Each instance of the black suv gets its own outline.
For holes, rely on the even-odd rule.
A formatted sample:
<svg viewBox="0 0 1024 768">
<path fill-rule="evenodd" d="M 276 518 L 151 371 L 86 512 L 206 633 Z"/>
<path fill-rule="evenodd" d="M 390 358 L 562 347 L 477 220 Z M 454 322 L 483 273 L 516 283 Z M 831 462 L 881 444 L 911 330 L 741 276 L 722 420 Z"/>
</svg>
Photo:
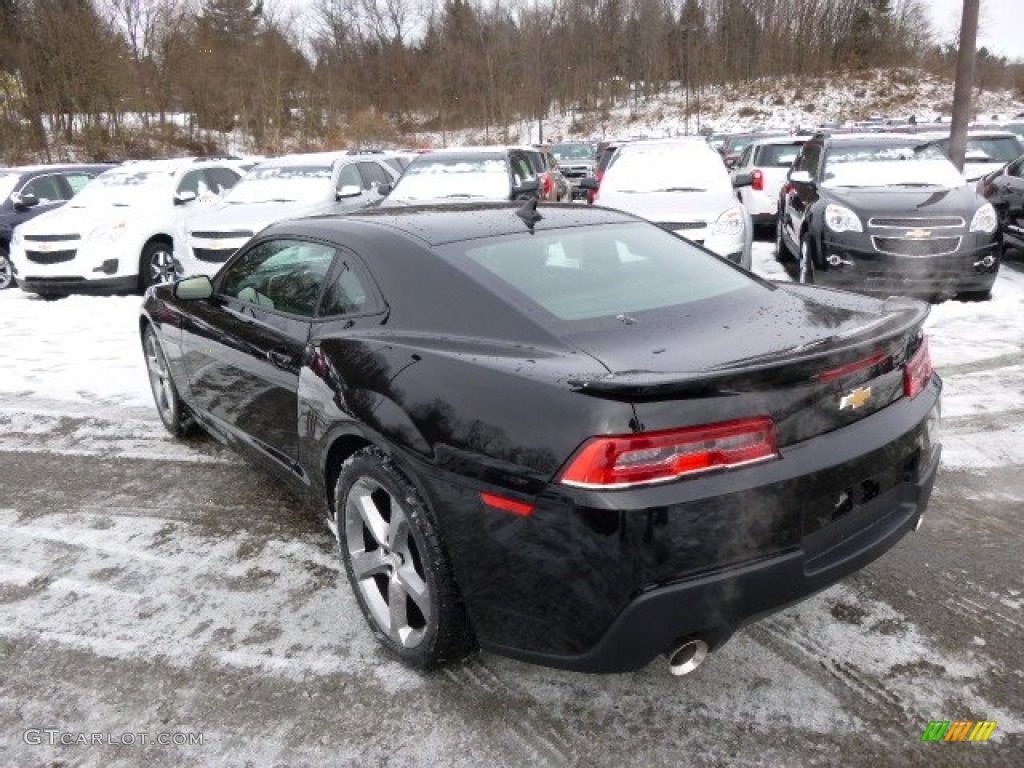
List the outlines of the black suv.
<svg viewBox="0 0 1024 768">
<path fill-rule="evenodd" d="M 1024 250 L 1024 154 L 1004 167 L 990 173 L 980 179 L 978 183 L 978 189 L 995 207 L 999 220 L 1005 246 Z"/>
<path fill-rule="evenodd" d="M 936 146 L 921 145 L 920 137 L 902 134 L 863 133 L 834 135 L 818 134 L 805 143 L 786 179 L 780 198 L 777 243 L 779 258 L 798 255 L 800 281 L 826 283 L 866 293 L 904 293 L 984 299 L 989 296 L 1000 264 L 1000 237 L 995 210 L 956 169 Z"/>
<path fill-rule="evenodd" d="M 93 165 L 55 165 L 0 167 L 0 290 L 9 287 L 13 284 L 12 268 L 9 260 L 10 244 L 14 227 L 21 223 L 38 215 L 61 206 L 97 175 L 110 168 L 111 164 Z"/>
</svg>

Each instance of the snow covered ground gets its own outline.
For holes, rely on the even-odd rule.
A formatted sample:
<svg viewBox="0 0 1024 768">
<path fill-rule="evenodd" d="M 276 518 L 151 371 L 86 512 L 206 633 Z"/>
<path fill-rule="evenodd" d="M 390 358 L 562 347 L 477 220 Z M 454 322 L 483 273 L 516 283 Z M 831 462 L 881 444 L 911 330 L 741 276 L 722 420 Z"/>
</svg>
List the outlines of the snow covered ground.
<svg viewBox="0 0 1024 768">
<path fill-rule="evenodd" d="M 539 668 L 484 654 L 435 675 L 416 675 L 382 655 L 358 612 L 325 530 L 276 484 L 206 438 L 179 443 L 166 435 L 153 409 L 137 334 L 138 297 L 75 297 L 48 303 L 15 291 L 0 292 L 0 653 L 0 751 L 5 765 L 316 765 L 473 766 L 775 765 L 1018 764 L 1024 751 L 1022 534 L 1019 527 L 1024 501 L 1024 273 L 1019 262 L 1004 267 L 989 303 L 944 302 L 933 307 L 928 325 L 934 362 L 944 381 L 944 461 L 925 527 L 845 583 L 741 631 L 694 675 L 678 680 L 660 662 L 631 675 L 588 676 Z M 71 733 L 204 733 L 202 746 L 34 744 L 22 734 L 31 727 Z M 920 744 L 922 729 L 935 720 L 997 720 L 989 744 Z M 773 279 L 790 279 L 768 242 L 755 244 L 754 270 Z"/>
</svg>

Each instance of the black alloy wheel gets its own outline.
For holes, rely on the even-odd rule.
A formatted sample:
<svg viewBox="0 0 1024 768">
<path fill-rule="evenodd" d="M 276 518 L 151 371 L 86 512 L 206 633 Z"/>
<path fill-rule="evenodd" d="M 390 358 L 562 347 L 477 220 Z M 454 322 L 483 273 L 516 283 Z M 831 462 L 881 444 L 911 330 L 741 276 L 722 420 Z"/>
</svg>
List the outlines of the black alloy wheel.
<svg viewBox="0 0 1024 768">
<path fill-rule="evenodd" d="M 343 463 L 335 489 L 332 528 L 336 535 L 345 569 L 361 610 L 379 642 L 396 657 L 413 668 L 426 670 L 463 658 L 477 646 L 438 528 L 420 494 L 383 451 L 370 446 L 354 453 Z"/>
</svg>

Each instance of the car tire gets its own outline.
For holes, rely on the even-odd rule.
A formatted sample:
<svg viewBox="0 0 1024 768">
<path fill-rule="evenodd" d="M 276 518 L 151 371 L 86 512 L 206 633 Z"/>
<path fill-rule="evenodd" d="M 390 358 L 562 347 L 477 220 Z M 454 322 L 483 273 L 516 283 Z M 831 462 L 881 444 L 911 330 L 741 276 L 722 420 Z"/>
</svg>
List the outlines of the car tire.
<svg viewBox="0 0 1024 768">
<path fill-rule="evenodd" d="M 775 239 L 776 257 L 777 261 L 782 262 L 789 261 L 792 255 L 785 243 L 782 221 L 781 217 L 776 219 L 775 228 Z"/>
<path fill-rule="evenodd" d="M 363 614 L 380 643 L 404 664 L 419 670 L 433 669 L 466 656 L 477 646 L 437 525 L 421 495 L 384 452 L 373 446 L 355 452 L 343 464 L 335 487 L 333 524 L 348 579 Z"/>
<path fill-rule="evenodd" d="M 143 292 L 153 285 L 171 282 L 176 278 L 176 270 L 172 246 L 166 242 L 156 241 L 147 244 L 144 248 L 140 257 L 138 278 L 139 290 Z"/>
<path fill-rule="evenodd" d="M 14 286 L 16 283 L 13 276 L 13 268 L 9 256 L 9 252 L 5 246 L 0 245 L 0 291 Z"/>
<path fill-rule="evenodd" d="M 805 232 L 801 238 L 800 245 L 800 254 L 797 271 L 798 275 L 798 282 L 805 284 L 813 284 L 815 280 L 814 244 L 810 234 Z"/>
<path fill-rule="evenodd" d="M 155 330 L 152 326 L 147 326 L 143 334 L 143 348 L 152 392 L 158 413 L 165 428 L 174 436 L 180 438 L 187 436 L 194 428 L 194 422 L 187 408 L 181 400 L 171 376 L 168 364 Z"/>
</svg>

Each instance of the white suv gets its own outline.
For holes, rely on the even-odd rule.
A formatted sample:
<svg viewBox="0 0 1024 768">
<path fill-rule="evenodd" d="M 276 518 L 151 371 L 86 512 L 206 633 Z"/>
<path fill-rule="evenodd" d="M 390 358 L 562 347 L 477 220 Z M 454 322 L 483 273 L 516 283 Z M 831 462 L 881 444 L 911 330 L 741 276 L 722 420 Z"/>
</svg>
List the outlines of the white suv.
<svg viewBox="0 0 1024 768">
<path fill-rule="evenodd" d="M 357 209 L 381 200 L 380 188 L 387 189 L 399 175 L 383 156 L 334 152 L 293 155 L 266 160 L 253 167 L 242 181 L 227 194 L 221 203 L 189 215 L 183 220 L 184 236 L 175 239 L 175 256 L 183 275 L 214 274 L 231 255 L 253 235 L 273 223 L 287 218 Z"/>
<path fill-rule="evenodd" d="M 741 174 L 750 174 L 752 184 L 737 188 L 737 196 L 748 212 L 755 226 L 775 227 L 781 191 L 792 163 L 809 137 L 805 136 L 761 138 L 746 147 L 733 169 L 731 174 L 734 179 Z"/>
<path fill-rule="evenodd" d="M 709 147 L 702 137 L 636 141 L 620 146 L 605 171 L 594 200 L 598 204 L 632 213 L 691 240 L 749 270 L 752 257 L 752 228 L 749 215 L 735 197 L 734 188 L 750 182 L 750 177 L 739 176 L 731 180 L 717 152 Z"/>
<path fill-rule="evenodd" d="M 173 256 L 173 238 L 186 209 L 211 200 L 234 185 L 242 174 L 237 161 L 181 158 L 129 163 L 102 173 L 66 205 L 21 224 L 15 231 L 11 245 L 11 258 L 21 289 L 47 296 L 60 296 L 72 293 L 113 293 L 141 291 L 151 285 L 172 280 L 176 272 Z"/>
</svg>

